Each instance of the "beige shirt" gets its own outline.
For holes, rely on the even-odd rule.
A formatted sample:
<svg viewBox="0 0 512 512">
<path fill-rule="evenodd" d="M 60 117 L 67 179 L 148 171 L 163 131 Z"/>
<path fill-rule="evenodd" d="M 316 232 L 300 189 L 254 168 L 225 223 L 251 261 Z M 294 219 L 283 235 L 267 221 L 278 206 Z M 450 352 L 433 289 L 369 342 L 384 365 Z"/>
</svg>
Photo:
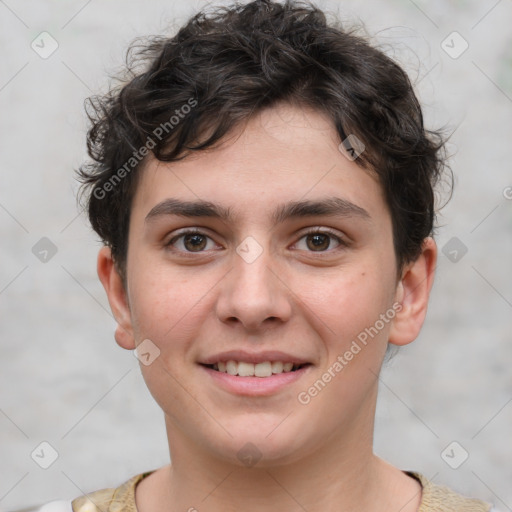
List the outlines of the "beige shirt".
<svg viewBox="0 0 512 512">
<path fill-rule="evenodd" d="M 405 473 L 419 481 L 422 487 L 422 499 L 418 512 L 490 512 L 494 510 L 491 505 L 482 501 L 462 496 L 446 487 L 435 484 L 419 473 L 406 471 Z M 135 476 L 117 488 L 99 490 L 77 498 L 72 501 L 72 512 L 137 512 L 135 501 L 135 488 L 138 483 L 153 472 L 147 472 Z"/>
</svg>

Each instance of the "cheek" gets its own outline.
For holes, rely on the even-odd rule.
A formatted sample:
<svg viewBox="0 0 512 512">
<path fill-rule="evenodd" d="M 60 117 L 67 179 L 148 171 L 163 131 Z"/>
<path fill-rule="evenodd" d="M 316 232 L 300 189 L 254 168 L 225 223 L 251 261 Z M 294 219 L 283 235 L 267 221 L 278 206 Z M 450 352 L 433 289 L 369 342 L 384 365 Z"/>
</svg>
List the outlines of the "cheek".
<svg viewBox="0 0 512 512">
<path fill-rule="evenodd" d="M 183 331 L 189 331 L 188 326 L 197 325 L 197 316 L 201 308 L 201 300 L 210 286 L 200 279 L 188 279 L 186 272 L 170 272 L 164 265 L 148 262 L 137 274 L 132 276 L 132 280 L 130 284 L 130 297 L 134 299 L 130 304 L 133 324 L 139 338 L 153 337 L 156 344 L 164 346 L 178 334 L 183 337 Z"/>
<path fill-rule="evenodd" d="M 341 347 L 349 343 L 367 328 L 373 326 L 378 319 L 390 308 L 394 294 L 394 284 L 390 276 L 386 276 L 377 269 L 354 272 L 348 272 L 339 271 L 320 280 L 315 280 L 315 286 L 309 286 L 305 283 L 301 285 L 301 290 L 297 293 L 313 314 L 311 318 L 316 318 L 316 323 L 325 335 L 331 346 Z M 387 323 L 385 328 L 380 330 L 386 331 L 389 327 Z"/>
<path fill-rule="evenodd" d="M 157 355 L 149 365 L 140 364 L 140 368 L 148 389 L 155 400 L 166 413 L 175 421 L 180 417 L 191 417 L 197 414 L 197 407 L 184 391 L 183 384 L 186 380 L 186 363 L 188 351 L 192 346 L 201 322 L 198 317 L 202 306 L 201 298 L 206 292 L 192 285 L 182 274 L 163 272 L 161 267 L 147 264 L 137 275 L 132 275 L 130 290 L 131 296 L 134 300 L 131 304 L 132 323 L 137 343 L 149 339 L 155 346 Z"/>
<path fill-rule="evenodd" d="M 297 398 L 304 412 L 312 422 L 313 426 L 320 430 L 334 428 L 342 421 L 356 417 L 358 408 L 375 392 L 375 384 L 386 351 L 388 334 L 395 311 L 392 307 L 394 286 L 392 274 L 384 275 L 375 267 L 374 271 L 367 270 L 334 279 L 325 279 L 323 291 L 317 290 L 308 296 L 308 305 L 318 316 L 316 323 L 316 330 L 321 331 L 326 351 L 326 356 L 318 375 L 308 383 Z"/>
</svg>

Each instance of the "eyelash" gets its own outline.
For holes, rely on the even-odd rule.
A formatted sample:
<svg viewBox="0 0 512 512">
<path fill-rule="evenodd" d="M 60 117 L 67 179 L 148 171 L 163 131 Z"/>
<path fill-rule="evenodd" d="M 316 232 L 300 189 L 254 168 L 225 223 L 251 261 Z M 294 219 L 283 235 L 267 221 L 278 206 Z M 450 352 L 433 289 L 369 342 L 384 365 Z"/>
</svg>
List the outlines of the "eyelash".
<svg viewBox="0 0 512 512">
<path fill-rule="evenodd" d="M 333 239 L 342 247 L 346 247 L 349 245 L 347 241 L 328 228 L 315 228 L 303 233 L 302 233 L 298 241 L 302 240 L 305 237 L 316 234 L 327 235 Z M 165 247 L 172 247 L 175 242 L 188 235 L 200 235 L 211 239 L 211 237 L 205 233 L 197 229 L 189 229 L 189 230 L 182 232 L 175 236 L 168 242 L 165 245 Z M 185 251 L 177 250 L 180 252 L 191 255 L 206 252 L 204 251 Z M 317 253 L 319 254 L 332 252 L 339 248 L 339 247 L 332 250 L 322 251 L 306 251 L 313 254 Z"/>
</svg>

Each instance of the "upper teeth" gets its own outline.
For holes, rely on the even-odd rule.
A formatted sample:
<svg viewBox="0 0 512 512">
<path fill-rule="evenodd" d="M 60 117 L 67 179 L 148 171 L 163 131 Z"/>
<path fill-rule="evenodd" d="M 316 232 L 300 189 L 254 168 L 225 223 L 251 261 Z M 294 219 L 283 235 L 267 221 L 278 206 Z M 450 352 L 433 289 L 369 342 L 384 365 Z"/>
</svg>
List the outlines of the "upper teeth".
<svg viewBox="0 0 512 512">
<path fill-rule="evenodd" d="M 277 361 L 273 362 L 268 361 L 255 364 L 230 360 L 226 362 L 219 362 L 213 365 L 214 369 L 232 375 L 245 376 L 268 377 L 274 374 L 278 374 L 284 372 L 290 372 L 294 368 L 294 364 L 290 362 L 285 363 Z"/>
</svg>

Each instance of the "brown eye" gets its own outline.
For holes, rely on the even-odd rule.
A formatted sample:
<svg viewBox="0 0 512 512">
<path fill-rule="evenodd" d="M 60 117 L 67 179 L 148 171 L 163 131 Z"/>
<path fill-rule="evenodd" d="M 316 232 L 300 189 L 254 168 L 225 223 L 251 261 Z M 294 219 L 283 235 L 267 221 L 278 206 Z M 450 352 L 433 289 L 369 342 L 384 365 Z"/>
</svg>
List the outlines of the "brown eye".
<svg viewBox="0 0 512 512">
<path fill-rule="evenodd" d="M 208 241 L 212 242 L 210 237 L 203 233 L 198 231 L 190 231 L 190 230 L 173 237 L 166 245 L 167 247 L 171 247 L 179 252 L 190 253 L 197 252 L 202 252 L 206 249 L 212 247 L 208 247 Z"/>
<path fill-rule="evenodd" d="M 330 244 L 330 236 L 323 234 L 311 234 L 307 236 L 308 242 L 307 244 L 309 249 L 316 250 L 324 250 L 328 248 Z"/>
<path fill-rule="evenodd" d="M 203 249 L 206 245 L 206 236 L 199 234 L 189 234 L 184 236 L 183 243 L 186 249 L 192 251 L 199 251 Z"/>
<path fill-rule="evenodd" d="M 330 252 L 342 246 L 343 247 L 347 246 L 347 243 L 338 235 L 328 230 L 319 230 L 317 229 L 304 234 L 297 243 L 299 249 L 309 252 Z M 305 243 L 301 242 L 305 239 Z M 333 246 L 334 241 L 334 248 Z"/>
</svg>

